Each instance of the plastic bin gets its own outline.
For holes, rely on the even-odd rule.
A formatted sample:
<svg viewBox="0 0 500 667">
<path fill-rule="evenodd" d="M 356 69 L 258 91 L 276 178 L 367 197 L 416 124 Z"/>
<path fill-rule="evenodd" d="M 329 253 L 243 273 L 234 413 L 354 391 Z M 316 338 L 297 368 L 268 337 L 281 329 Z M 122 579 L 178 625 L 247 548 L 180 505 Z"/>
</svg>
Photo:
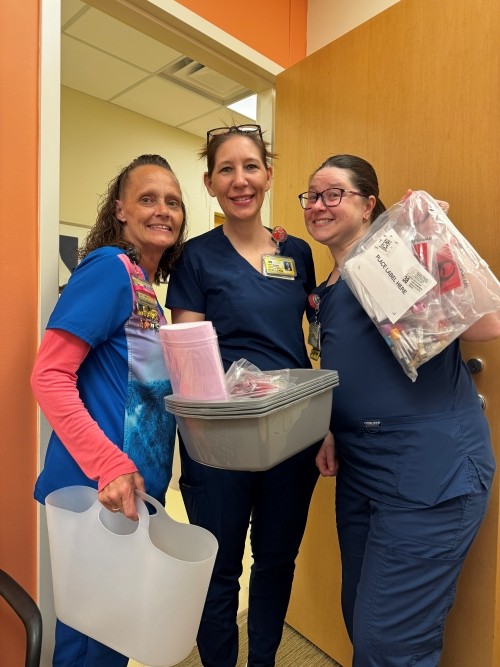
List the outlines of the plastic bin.
<svg viewBox="0 0 500 667">
<path fill-rule="evenodd" d="M 201 414 L 203 403 L 198 401 L 193 408 L 193 414 L 188 414 L 189 406 L 185 401 L 181 410 L 175 396 L 165 398 L 166 406 L 176 417 L 178 427 L 188 453 L 193 460 L 212 467 L 236 470 L 258 471 L 268 469 L 324 438 L 329 428 L 333 387 L 338 384 L 338 377 L 335 371 L 295 370 L 299 385 L 275 394 L 265 402 L 260 400 L 261 411 L 255 409 L 252 399 L 246 401 L 236 400 L 225 403 L 205 403 L 205 414 Z M 313 377 L 323 386 L 315 390 L 309 388 Z M 244 405 L 248 406 L 249 413 L 245 414 Z M 305 385 L 301 393 L 300 383 Z M 287 401 L 287 392 L 290 397 Z"/>
</svg>

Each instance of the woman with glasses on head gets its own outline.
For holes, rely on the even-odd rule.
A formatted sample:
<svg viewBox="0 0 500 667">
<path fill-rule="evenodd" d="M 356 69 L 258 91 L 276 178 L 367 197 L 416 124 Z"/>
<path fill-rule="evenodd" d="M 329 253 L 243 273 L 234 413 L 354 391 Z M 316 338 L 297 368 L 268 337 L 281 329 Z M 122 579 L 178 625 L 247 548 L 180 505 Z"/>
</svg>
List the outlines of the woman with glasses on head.
<svg viewBox="0 0 500 667">
<path fill-rule="evenodd" d="M 310 367 L 303 336 L 302 323 L 308 295 L 316 284 L 310 247 L 303 240 L 287 235 L 283 228 L 268 229 L 262 225 L 261 210 L 272 177 L 271 156 L 258 125 L 245 126 L 218 128 L 207 133 L 207 143 L 201 154 L 207 161 L 205 184 L 210 195 L 217 198 L 225 216 L 223 225 L 188 241 L 178 265 L 171 275 L 167 299 L 173 322 L 211 320 L 217 332 L 225 371 L 242 357 L 262 370 Z M 273 667 L 291 591 L 295 561 L 305 526 L 310 499 L 318 476 L 315 460 L 319 445 L 312 446 L 267 471 L 251 472 L 224 470 L 204 466 L 190 459 L 181 443 L 182 472 L 180 486 L 190 521 L 210 530 L 219 540 L 219 549 L 197 640 L 203 667 L 235 667 L 238 653 L 237 617 L 239 585 L 246 537 L 249 526 L 253 561 L 250 579 L 248 618 L 248 667 Z"/>
<path fill-rule="evenodd" d="M 330 430 L 318 454 L 317 463 L 322 476 L 336 476 L 336 517 L 342 564 L 342 611 L 354 649 L 355 667 L 437 667 L 441 654 L 444 623 L 453 602 L 456 583 L 465 558 L 485 514 L 495 467 L 488 426 L 469 372 L 462 359 L 458 339 L 420 367 L 416 382 L 410 381 L 376 327 L 343 280 L 338 268 L 353 248 L 368 232 L 372 221 L 386 209 L 379 198 L 378 178 L 370 163 L 353 155 L 339 155 L 328 158 L 312 175 L 307 192 L 299 195 L 307 229 L 312 238 L 328 247 L 336 264 L 327 280 L 315 290 L 316 320 L 320 330 L 321 367 L 338 370 L 340 383 L 335 393 Z M 485 316 L 460 336 L 466 341 L 487 341 L 500 336 L 499 312 Z"/>
<path fill-rule="evenodd" d="M 137 157 L 113 178 L 100 204 L 96 221 L 79 251 L 80 262 L 72 274 L 51 315 L 36 360 L 31 379 L 33 390 L 41 408 L 53 429 L 42 470 L 37 480 L 34 495 L 41 504 L 52 491 L 66 486 L 79 485 L 95 487 L 100 501 L 109 510 L 137 520 L 135 490 L 145 491 L 163 503 L 171 475 L 175 433 L 175 418 L 164 410 L 164 396 L 172 391 L 158 335 L 159 326 L 166 322 L 152 285 L 166 279 L 182 248 L 186 229 L 185 209 L 179 184 L 168 162 L 162 156 L 146 154 Z M 53 667 L 126 667 L 129 658 L 57 620 Z"/>
</svg>

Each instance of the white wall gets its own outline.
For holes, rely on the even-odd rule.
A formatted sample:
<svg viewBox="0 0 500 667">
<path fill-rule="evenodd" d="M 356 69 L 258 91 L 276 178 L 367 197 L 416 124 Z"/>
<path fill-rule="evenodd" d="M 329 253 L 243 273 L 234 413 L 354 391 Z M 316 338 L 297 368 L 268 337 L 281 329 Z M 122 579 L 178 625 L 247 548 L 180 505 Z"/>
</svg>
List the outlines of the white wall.
<svg viewBox="0 0 500 667">
<path fill-rule="evenodd" d="M 363 23 L 400 0 L 309 0 L 308 5 L 307 30 L 307 56 Z"/>
</svg>

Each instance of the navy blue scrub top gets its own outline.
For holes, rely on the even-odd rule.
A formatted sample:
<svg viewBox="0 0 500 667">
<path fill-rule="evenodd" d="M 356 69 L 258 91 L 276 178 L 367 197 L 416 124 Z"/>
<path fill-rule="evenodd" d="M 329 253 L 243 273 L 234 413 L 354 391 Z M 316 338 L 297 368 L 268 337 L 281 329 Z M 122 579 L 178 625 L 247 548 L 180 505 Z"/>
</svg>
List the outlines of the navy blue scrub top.
<svg viewBox="0 0 500 667">
<path fill-rule="evenodd" d="M 204 313 L 205 319 L 212 322 L 217 333 L 225 371 L 235 360 L 246 359 L 262 370 L 311 367 L 305 346 L 302 325 L 308 294 L 315 288 L 315 276 L 311 249 L 305 241 L 289 236 L 280 246 L 281 255 L 293 257 L 298 275 L 294 280 L 266 277 L 251 266 L 236 250 L 224 234 L 222 225 L 190 240 L 185 245 L 180 259 L 175 265 L 169 280 L 166 307 Z"/>
<path fill-rule="evenodd" d="M 413 382 L 405 373 L 382 336 L 343 280 L 339 279 L 333 286 L 320 285 L 315 291 L 321 298 L 318 315 L 321 326 L 321 367 L 339 371 L 339 386 L 334 390 L 331 424 L 344 475 L 350 483 L 373 497 L 398 504 L 417 503 L 431 504 L 474 491 L 478 482 L 486 487 L 490 484 L 495 466 L 487 421 L 482 411 L 473 381 L 461 355 L 459 341 L 455 341 L 433 358 L 419 367 L 417 380 Z"/>
</svg>

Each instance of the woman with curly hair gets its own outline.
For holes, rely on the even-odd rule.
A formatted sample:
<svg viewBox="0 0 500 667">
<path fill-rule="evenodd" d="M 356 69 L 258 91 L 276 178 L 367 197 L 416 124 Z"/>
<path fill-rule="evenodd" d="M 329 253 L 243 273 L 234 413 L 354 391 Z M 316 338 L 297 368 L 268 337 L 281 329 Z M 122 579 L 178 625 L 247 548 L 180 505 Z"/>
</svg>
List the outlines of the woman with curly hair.
<svg viewBox="0 0 500 667">
<path fill-rule="evenodd" d="M 151 284 L 166 279 L 182 248 L 186 232 L 186 215 L 179 184 L 168 162 L 159 155 L 141 155 L 124 168 L 111 182 L 98 210 L 97 220 L 79 252 L 80 261 L 59 299 L 47 325 L 31 378 L 33 390 L 42 410 L 53 428 L 43 469 L 36 483 L 34 496 L 41 504 L 52 490 L 71 485 L 85 485 L 97 488 L 99 500 L 110 510 L 137 520 L 135 489 L 145 491 L 163 503 L 170 479 L 175 435 L 175 419 L 164 410 L 164 396 L 172 391 L 158 336 L 158 327 L 166 321 Z M 128 658 L 58 621 L 53 666 L 58 667 L 71 664 L 75 667 L 126 667 Z"/>
</svg>

